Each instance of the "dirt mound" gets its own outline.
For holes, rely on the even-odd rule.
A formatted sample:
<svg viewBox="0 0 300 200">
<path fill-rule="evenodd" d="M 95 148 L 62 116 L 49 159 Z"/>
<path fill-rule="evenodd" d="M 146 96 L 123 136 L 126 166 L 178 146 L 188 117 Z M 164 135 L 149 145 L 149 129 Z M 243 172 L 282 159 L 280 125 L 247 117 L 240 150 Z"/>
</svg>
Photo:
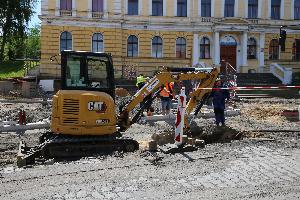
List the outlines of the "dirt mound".
<svg viewBox="0 0 300 200">
<path fill-rule="evenodd" d="M 116 88 L 115 92 L 116 94 L 116 96 L 123 97 L 129 96 L 130 94 L 126 89 L 122 88 Z"/>
</svg>

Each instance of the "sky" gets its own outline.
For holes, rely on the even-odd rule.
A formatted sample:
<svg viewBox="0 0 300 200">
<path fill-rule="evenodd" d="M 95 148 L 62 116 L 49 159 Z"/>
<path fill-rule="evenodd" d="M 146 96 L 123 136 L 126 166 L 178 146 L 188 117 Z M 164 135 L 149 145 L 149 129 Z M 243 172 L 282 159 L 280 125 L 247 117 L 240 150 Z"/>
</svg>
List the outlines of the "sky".
<svg viewBox="0 0 300 200">
<path fill-rule="evenodd" d="M 40 24 L 40 19 L 39 21 L 38 15 L 40 15 L 41 7 L 41 0 L 38 0 L 38 2 L 35 8 L 35 13 L 30 22 L 29 23 L 29 28 L 31 28 L 38 24 Z"/>
</svg>

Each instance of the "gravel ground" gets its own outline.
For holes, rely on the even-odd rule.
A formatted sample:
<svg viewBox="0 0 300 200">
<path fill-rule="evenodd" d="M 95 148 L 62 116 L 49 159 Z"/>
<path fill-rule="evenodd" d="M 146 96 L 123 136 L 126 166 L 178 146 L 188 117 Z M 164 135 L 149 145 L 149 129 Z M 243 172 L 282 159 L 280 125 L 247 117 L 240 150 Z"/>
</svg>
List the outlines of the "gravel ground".
<svg viewBox="0 0 300 200">
<path fill-rule="evenodd" d="M 13 159 L 19 138 L 16 134 L 10 134 L 0 135 L 0 156 L 1 162 L 0 173 L 0 199 L 300 199 L 300 133 L 294 130 L 300 130 L 300 122 L 291 122 L 281 116 L 281 112 L 287 109 L 292 110 L 297 108 L 300 103 L 299 99 L 273 99 L 258 99 L 236 102 L 236 107 L 242 110 L 241 116 L 227 118 L 228 129 L 238 132 L 242 132 L 244 136 L 242 140 L 236 140 L 229 143 L 215 143 L 209 144 L 203 149 L 197 151 L 171 155 L 160 153 L 152 153 L 142 150 L 129 154 L 117 153 L 113 155 L 85 158 L 78 161 L 66 162 L 58 162 L 41 165 L 36 165 L 31 168 L 21 169 L 16 168 Z M 149 141 L 153 133 L 162 134 L 172 131 L 172 126 L 165 122 L 157 122 L 152 125 L 146 124 L 135 124 L 124 134 L 130 136 L 139 141 Z M 212 119 L 197 119 L 195 123 L 207 133 L 215 130 Z M 32 144 L 36 143 L 40 131 L 27 131 L 21 138 Z M 51 111 L 42 108 L 34 114 L 38 120 Z M 258 133 L 254 130 L 269 130 L 269 132 Z M 36 110 L 32 105 L 26 109 Z M 17 110 L 19 105 L 14 105 Z"/>
</svg>

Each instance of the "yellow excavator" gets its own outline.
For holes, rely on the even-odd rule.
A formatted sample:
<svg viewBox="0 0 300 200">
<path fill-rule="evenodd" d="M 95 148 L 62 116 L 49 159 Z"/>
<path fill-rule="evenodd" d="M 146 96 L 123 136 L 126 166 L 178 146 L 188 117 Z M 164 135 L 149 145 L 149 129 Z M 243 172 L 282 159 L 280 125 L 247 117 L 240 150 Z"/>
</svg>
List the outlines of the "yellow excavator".
<svg viewBox="0 0 300 200">
<path fill-rule="evenodd" d="M 122 132 L 126 131 L 132 124 L 137 122 L 140 118 L 143 110 L 149 107 L 153 101 L 158 95 L 163 85 L 172 82 L 180 82 L 184 80 L 196 80 L 200 81 L 198 89 L 191 93 L 191 98 L 187 105 L 187 111 L 188 115 L 196 106 L 196 113 L 203 101 L 208 96 L 210 90 L 204 90 L 200 88 L 212 88 L 220 70 L 214 68 L 209 71 L 198 71 L 193 68 L 175 68 L 165 69 L 159 72 L 144 85 L 125 105 L 121 107 L 117 115 L 115 100 L 115 84 L 113 63 L 111 55 L 106 53 L 79 52 L 73 51 L 63 51 L 61 54 L 61 88 L 53 97 L 51 123 L 50 127 L 51 131 L 46 133 L 41 136 L 39 145 L 32 147 L 27 147 L 24 142 L 20 142 L 17 163 L 19 167 L 26 165 L 33 164 L 36 158 L 47 158 L 68 159 L 94 155 L 99 153 L 117 151 L 133 152 L 139 148 L 138 142 L 130 138 L 122 137 Z M 141 102 L 141 105 L 137 112 L 131 117 L 131 113 Z M 151 94 L 151 98 L 144 98 Z"/>
</svg>

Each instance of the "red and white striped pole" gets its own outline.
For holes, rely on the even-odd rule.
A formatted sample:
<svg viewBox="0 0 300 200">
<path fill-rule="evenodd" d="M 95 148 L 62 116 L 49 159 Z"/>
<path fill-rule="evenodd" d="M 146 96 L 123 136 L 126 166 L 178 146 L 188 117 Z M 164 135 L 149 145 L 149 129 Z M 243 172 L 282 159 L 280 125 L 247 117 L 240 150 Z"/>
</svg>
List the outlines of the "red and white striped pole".
<svg viewBox="0 0 300 200">
<path fill-rule="evenodd" d="M 176 117 L 175 124 L 175 144 L 181 145 L 182 143 L 182 139 L 184 124 L 184 119 L 186 108 L 186 100 L 185 89 L 186 88 L 182 87 L 180 94 L 178 98 L 178 104 Z"/>
</svg>

